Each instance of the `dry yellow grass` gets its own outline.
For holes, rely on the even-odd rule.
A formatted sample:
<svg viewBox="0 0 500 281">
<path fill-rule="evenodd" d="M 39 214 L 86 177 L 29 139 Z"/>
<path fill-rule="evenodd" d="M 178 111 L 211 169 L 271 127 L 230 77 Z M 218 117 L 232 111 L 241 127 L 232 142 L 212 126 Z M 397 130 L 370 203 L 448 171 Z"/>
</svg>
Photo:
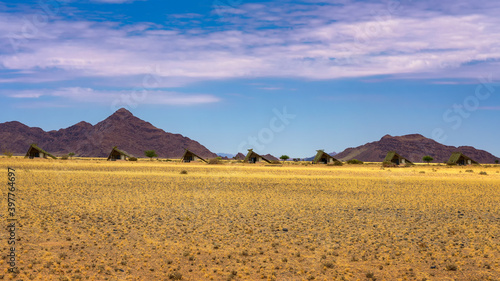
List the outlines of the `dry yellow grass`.
<svg viewBox="0 0 500 281">
<path fill-rule="evenodd" d="M 209 165 L 148 161 L 131 162 L 30 160 L 17 158 L 0 158 L 1 173 L 7 173 L 8 165 L 17 169 L 19 230 L 18 257 L 21 271 L 13 280 L 169 280 L 182 276 L 183 280 L 258 280 L 455 280 L 497 280 L 500 275 L 500 166 L 472 167 L 421 166 L 381 169 L 379 165 L 349 165 L 340 167 L 292 165 L 276 167 L 237 164 Z M 6 280 L 14 277 L 7 273 L 6 261 L 2 259 L 0 263 Z M 6 198 L 7 188 L 2 188 L 2 198 Z"/>
</svg>

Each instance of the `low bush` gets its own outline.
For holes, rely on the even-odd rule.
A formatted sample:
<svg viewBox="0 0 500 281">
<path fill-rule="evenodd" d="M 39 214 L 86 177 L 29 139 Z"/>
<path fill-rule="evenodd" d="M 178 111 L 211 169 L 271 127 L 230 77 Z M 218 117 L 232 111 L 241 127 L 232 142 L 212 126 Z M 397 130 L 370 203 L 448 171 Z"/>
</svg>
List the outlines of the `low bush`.
<svg viewBox="0 0 500 281">
<path fill-rule="evenodd" d="M 131 157 L 127 160 L 132 161 L 137 161 L 139 160 L 135 157 Z"/>
<path fill-rule="evenodd" d="M 69 155 L 64 155 L 59 158 L 62 160 L 68 160 L 69 159 Z"/>
<path fill-rule="evenodd" d="M 397 166 L 393 163 L 389 161 L 384 161 L 382 164 L 383 167 L 394 167 Z"/>
<path fill-rule="evenodd" d="M 352 160 L 348 160 L 347 163 L 350 164 L 362 164 L 365 162 L 355 159 L 350 159 Z"/>
</svg>

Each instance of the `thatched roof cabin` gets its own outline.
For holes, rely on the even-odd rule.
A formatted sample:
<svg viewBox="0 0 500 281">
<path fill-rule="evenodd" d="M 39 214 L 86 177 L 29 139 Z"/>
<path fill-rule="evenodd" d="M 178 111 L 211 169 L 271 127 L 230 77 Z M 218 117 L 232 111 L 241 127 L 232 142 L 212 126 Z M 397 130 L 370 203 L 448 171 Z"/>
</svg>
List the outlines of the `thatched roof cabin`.
<svg viewBox="0 0 500 281">
<path fill-rule="evenodd" d="M 384 162 L 390 162 L 396 165 L 405 164 L 413 164 L 411 161 L 406 158 L 403 157 L 394 151 L 389 151 L 387 154 L 385 160 L 384 158 Z"/>
<path fill-rule="evenodd" d="M 315 157 L 312 162 L 314 164 L 319 164 L 317 163 L 324 164 L 332 164 L 338 160 L 332 156 L 328 154 L 322 150 L 317 150 L 317 153 Z"/>
<path fill-rule="evenodd" d="M 46 159 L 49 157 L 55 159 L 57 158 L 51 154 L 47 152 L 41 148 L 36 144 L 31 144 L 31 145 L 27 152 L 25 156 L 25 158 L 33 159 L 36 158 L 42 158 Z"/>
<path fill-rule="evenodd" d="M 116 147 L 113 147 L 107 159 L 109 161 L 124 160 L 128 160 L 128 158 L 132 157 L 131 155 L 124 151 L 119 149 L 115 146 Z"/>
<path fill-rule="evenodd" d="M 461 153 L 462 152 L 453 152 L 449 159 L 447 163 L 451 165 L 466 165 L 479 164 L 479 163 Z"/>
<path fill-rule="evenodd" d="M 182 157 L 181 156 L 181 161 L 184 162 L 188 163 L 192 161 L 202 161 L 206 163 L 208 162 L 203 158 L 190 151 L 187 149 L 185 149 L 185 151 Z"/>
<path fill-rule="evenodd" d="M 255 163 L 263 161 L 270 163 L 272 162 L 262 156 L 254 152 L 253 149 L 248 149 L 248 152 L 244 160 L 244 162 L 251 163 Z"/>
</svg>

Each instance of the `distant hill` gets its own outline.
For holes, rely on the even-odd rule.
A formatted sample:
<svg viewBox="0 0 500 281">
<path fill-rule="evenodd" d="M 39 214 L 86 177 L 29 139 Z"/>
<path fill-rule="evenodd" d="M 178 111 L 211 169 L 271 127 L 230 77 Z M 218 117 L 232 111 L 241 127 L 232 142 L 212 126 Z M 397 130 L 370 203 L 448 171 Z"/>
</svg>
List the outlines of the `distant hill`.
<svg viewBox="0 0 500 281">
<path fill-rule="evenodd" d="M 86 122 L 81 122 L 68 128 L 46 132 L 40 128 L 29 127 L 17 121 L 0 123 L 0 151 L 8 150 L 17 155 L 24 155 L 31 143 L 36 143 L 45 150 L 55 155 L 63 155 L 73 151 L 77 156 L 92 157 L 106 157 L 114 145 L 119 148 L 137 157 L 144 157 L 144 150 L 155 150 L 159 157 L 174 158 L 180 158 L 186 148 L 203 157 L 214 158 L 218 156 L 196 141 L 178 134 L 169 133 L 154 126 L 150 123 L 135 117 L 131 112 L 122 108 L 117 111 L 106 119 L 93 126 Z"/>
<path fill-rule="evenodd" d="M 315 156 L 316 155 L 309 157 L 308 158 L 304 158 L 304 161 L 310 161 L 314 160 Z M 327 153 L 331 156 L 336 156 L 337 154 L 336 152 Z"/>
<path fill-rule="evenodd" d="M 429 155 L 434 158 L 433 163 L 442 163 L 448 160 L 452 152 L 459 151 L 480 163 L 492 163 L 499 158 L 483 150 L 479 150 L 469 146 L 463 146 L 457 147 L 444 145 L 418 134 L 411 134 L 402 136 L 393 136 L 387 135 L 383 137 L 378 141 L 373 142 L 353 148 L 348 148 L 334 157 L 340 160 L 345 160 L 356 159 L 368 162 L 382 162 L 388 151 L 394 151 L 413 162 L 422 162 L 422 156 Z"/>
<path fill-rule="evenodd" d="M 224 158 L 224 157 L 229 158 L 229 159 L 234 157 L 235 156 L 234 154 L 224 153 L 217 153 L 217 156 Z"/>
<path fill-rule="evenodd" d="M 243 160 L 245 159 L 245 155 L 241 153 L 238 153 L 235 157 L 234 155 L 234 159 L 239 160 Z"/>
</svg>

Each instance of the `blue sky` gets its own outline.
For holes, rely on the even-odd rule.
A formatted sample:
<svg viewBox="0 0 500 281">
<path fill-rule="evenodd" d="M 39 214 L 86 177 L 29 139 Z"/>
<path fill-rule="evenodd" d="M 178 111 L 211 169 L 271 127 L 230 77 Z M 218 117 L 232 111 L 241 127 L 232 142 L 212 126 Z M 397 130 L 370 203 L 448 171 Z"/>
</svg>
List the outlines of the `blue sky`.
<svg viewBox="0 0 500 281">
<path fill-rule="evenodd" d="M 448 145 L 471 145 L 499 156 L 500 82 L 500 5 L 495 0 L 475 1 L 413 1 L 409 0 L 371 1 L 337 0 L 269 1 L 213 0 L 200 1 L 43 0 L 33 1 L 0 2 L 0 122 L 17 120 L 27 125 L 52 130 L 68 127 L 82 120 L 95 124 L 122 107 L 165 131 L 182 134 L 198 141 L 214 152 L 234 153 L 253 147 L 259 152 L 300 157 L 312 156 L 316 149 L 340 152 L 346 148 L 377 140 L 386 134 L 395 135 L 418 133 Z"/>
</svg>

